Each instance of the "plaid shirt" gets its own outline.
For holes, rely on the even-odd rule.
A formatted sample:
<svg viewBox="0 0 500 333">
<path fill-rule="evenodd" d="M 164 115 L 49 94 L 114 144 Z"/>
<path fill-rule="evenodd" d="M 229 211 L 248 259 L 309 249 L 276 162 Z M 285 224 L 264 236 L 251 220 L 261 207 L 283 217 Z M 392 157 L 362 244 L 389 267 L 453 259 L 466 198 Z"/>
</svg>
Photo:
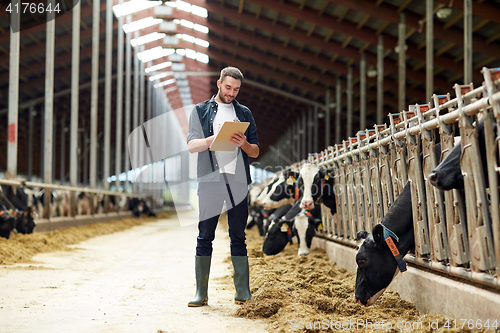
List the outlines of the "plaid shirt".
<svg viewBox="0 0 500 333">
<path fill-rule="evenodd" d="M 202 139 L 213 135 L 213 123 L 217 110 L 218 106 L 214 95 L 211 99 L 198 104 L 192 110 L 189 121 L 189 130 L 187 142 L 193 139 Z M 220 176 L 218 163 L 215 154 L 209 150 L 198 153 L 197 176 L 199 182 L 214 182 L 219 181 Z M 234 107 L 237 118 L 242 122 L 249 122 L 250 124 L 244 134 L 247 140 L 251 144 L 259 144 L 256 125 L 251 112 L 247 107 L 240 104 L 234 99 L 232 103 Z M 248 155 L 240 148 L 238 148 L 237 163 L 235 176 L 235 180 L 242 182 L 252 183 L 249 167 Z"/>
</svg>

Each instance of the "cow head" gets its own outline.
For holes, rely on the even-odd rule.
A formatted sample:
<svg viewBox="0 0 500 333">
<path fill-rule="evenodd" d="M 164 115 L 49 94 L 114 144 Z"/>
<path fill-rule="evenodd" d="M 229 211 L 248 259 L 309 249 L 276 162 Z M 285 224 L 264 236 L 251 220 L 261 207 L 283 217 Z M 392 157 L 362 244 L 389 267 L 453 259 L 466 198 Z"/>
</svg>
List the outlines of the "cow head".
<svg viewBox="0 0 500 333">
<path fill-rule="evenodd" d="M 383 239 L 383 233 L 382 226 L 379 224 L 374 227 L 372 234 L 365 231 L 358 232 L 357 239 L 364 239 L 356 255 L 357 270 L 355 290 L 355 302 L 365 305 L 373 305 L 398 273 L 397 264 L 389 248 Z"/>
<path fill-rule="evenodd" d="M 317 165 L 309 163 L 305 163 L 302 167 L 300 171 L 300 177 L 302 181 L 303 185 L 303 196 L 301 201 L 300 208 L 308 210 L 314 208 L 314 200 L 312 194 L 312 189 L 313 183 L 315 178 L 318 173 L 319 169 Z"/>
<path fill-rule="evenodd" d="M 357 232 L 357 239 L 364 239 L 359 248 L 356 256 L 357 270 L 355 290 L 355 302 L 366 305 L 372 305 L 385 290 L 399 271 L 398 264 L 394 255 L 389 248 L 385 239 L 390 238 L 393 242 L 402 258 L 411 249 L 415 247 L 411 203 L 411 193 L 410 184 L 408 181 L 404 188 L 382 220 L 381 224 L 377 224 L 370 233 L 363 231 Z"/>
<path fill-rule="evenodd" d="M 460 166 L 461 154 L 461 143 L 458 143 L 432 172 L 430 173 L 428 178 L 432 185 L 440 189 L 445 190 L 457 189 L 462 190 L 464 189 L 464 179 L 461 170 Z"/>
</svg>

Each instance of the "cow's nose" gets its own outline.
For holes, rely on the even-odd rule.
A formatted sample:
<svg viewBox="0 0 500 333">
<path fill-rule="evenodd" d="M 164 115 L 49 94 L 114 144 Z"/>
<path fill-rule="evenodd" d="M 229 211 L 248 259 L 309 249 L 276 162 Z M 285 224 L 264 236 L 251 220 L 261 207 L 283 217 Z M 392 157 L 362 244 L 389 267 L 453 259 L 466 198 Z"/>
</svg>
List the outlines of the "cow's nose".
<svg viewBox="0 0 500 333">
<path fill-rule="evenodd" d="M 435 172 L 431 172 L 431 174 L 429 176 L 429 181 L 432 183 L 430 184 L 436 185 L 438 177 L 437 173 Z"/>
<path fill-rule="evenodd" d="M 312 207 L 313 206 L 313 202 L 311 201 L 302 201 L 301 206 L 302 209 L 307 209 Z"/>
<path fill-rule="evenodd" d="M 355 297 L 354 298 L 355 303 L 360 304 L 358 305 L 362 305 L 361 301 Z"/>
</svg>

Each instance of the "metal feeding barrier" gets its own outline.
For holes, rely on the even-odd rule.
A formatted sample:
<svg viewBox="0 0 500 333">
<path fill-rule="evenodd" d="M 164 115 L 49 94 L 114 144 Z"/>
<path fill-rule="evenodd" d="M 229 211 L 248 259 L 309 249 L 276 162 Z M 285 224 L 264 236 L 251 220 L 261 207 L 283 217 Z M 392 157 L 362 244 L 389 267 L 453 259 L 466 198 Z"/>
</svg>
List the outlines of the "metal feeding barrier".
<svg viewBox="0 0 500 333">
<path fill-rule="evenodd" d="M 374 225 L 380 223 L 407 182 L 410 181 L 415 242 L 415 251 L 405 257 L 417 265 L 500 289 L 499 269 L 500 253 L 500 217 L 498 177 L 500 172 L 498 157 L 500 142 L 500 68 L 489 69 L 483 68 L 484 81 L 481 87 L 475 88 L 471 85 L 454 85 L 455 98 L 445 95 L 433 95 L 431 104 L 411 105 L 408 111 L 389 115 L 390 125 L 375 125 L 373 129 L 358 132 L 356 136 L 316 154 L 310 154 L 308 162 L 316 164 L 321 167 L 333 169 L 337 213 L 333 217 L 326 207 L 322 206 L 323 228 L 318 233 L 324 237 L 348 246 L 357 246 L 356 233 L 361 230 L 371 231 Z M 460 165 L 464 180 L 464 191 L 457 190 L 443 191 L 431 185 L 428 176 L 440 161 L 434 152 L 436 143 L 441 142 L 441 160 L 453 149 L 456 133 L 461 137 L 462 152 Z M 485 139 L 485 146 L 489 186 L 486 187 L 481 158 L 479 140 Z M 479 139 L 475 123 L 480 112 L 484 120 L 485 136 Z"/>
</svg>

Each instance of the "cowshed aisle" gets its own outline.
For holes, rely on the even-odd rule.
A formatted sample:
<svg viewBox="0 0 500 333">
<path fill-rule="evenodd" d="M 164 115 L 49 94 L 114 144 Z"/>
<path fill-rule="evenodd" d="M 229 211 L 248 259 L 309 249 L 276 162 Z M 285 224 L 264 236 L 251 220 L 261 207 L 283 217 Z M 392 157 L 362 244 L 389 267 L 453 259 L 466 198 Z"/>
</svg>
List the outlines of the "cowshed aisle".
<svg viewBox="0 0 500 333">
<path fill-rule="evenodd" d="M 32 258 L 38 263 L 30 265 L 22 264 L 0 267 L 0 332 L 196 332 L 232 332 L 236 330 L 247 332 L 265 332 L 267 324 L 262 321 L 232 317 L 238 306 L 233 302 L 234 288 L 216 279 L 231 274 L 230 264 L 223 262 L 229 255 L 229 240 L 225 228 L 217 229 L 209 288 L 209 306 L 198 308 L 187 308 L 187 302 L 195 295 L 194 252 L 197 232 L 196 223 L 181 228 L 175 215 L 171 218 L 146 223 L 128 230 L 94 238 L 72 246 L 75 250 L 40 254 Z M 196 211 L 179 212 L 179 219 L 196 219 Z"/>
</svg>

